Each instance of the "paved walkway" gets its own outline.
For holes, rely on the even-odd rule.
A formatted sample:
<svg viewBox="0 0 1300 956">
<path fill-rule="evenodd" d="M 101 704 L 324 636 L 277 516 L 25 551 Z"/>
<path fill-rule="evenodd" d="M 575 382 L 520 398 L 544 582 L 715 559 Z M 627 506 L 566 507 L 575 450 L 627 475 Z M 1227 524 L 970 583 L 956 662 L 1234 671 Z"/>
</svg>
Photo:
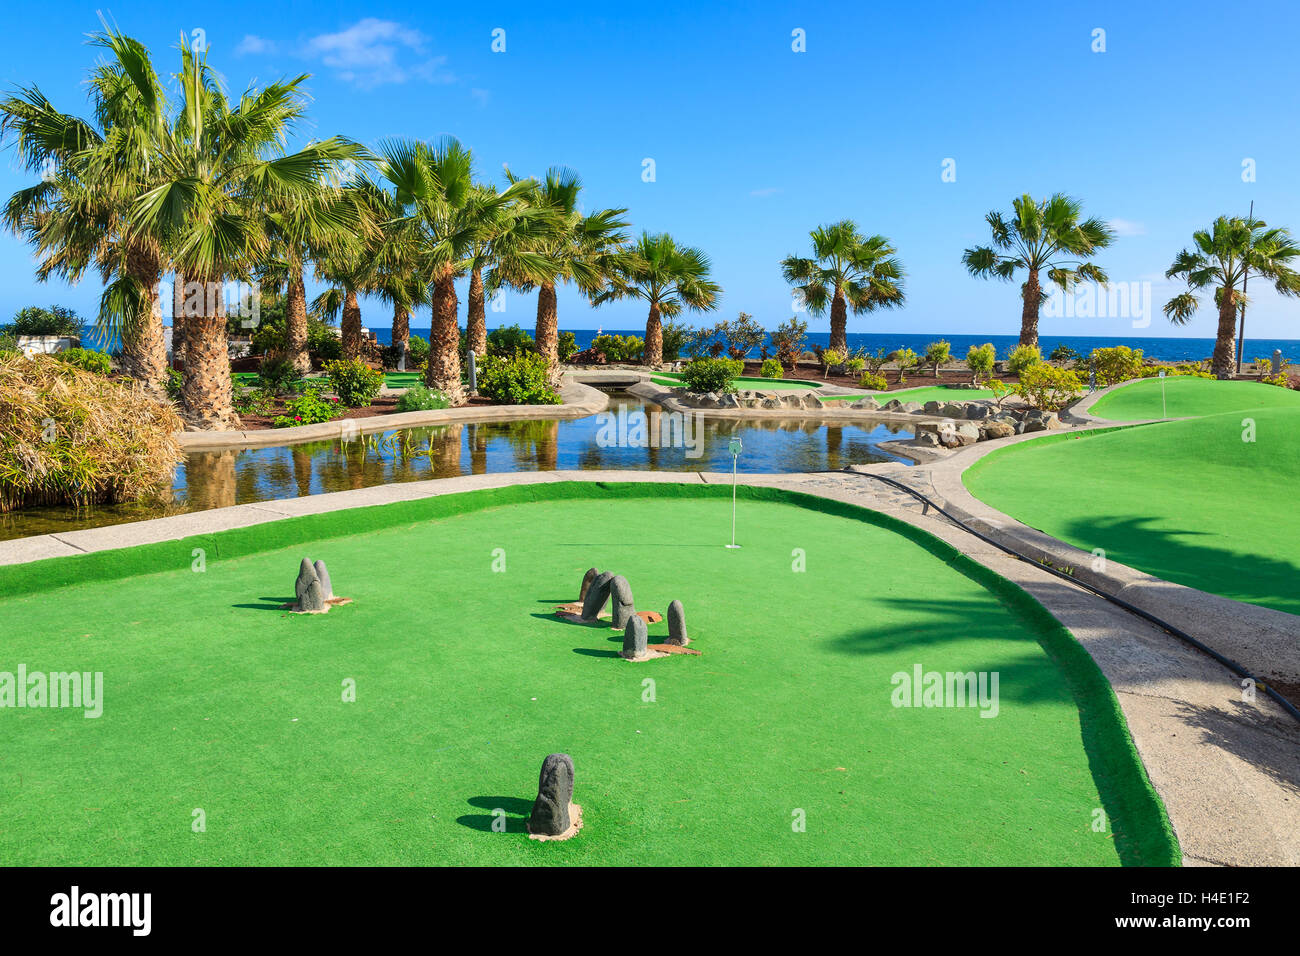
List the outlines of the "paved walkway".
<svg viewBox="0 0 1300 956">
<path fill-rule="evenodd" d="M 1300 865 L 1300 726 L 1263 695 L 1247 703 L 1233 675 L 1210 659 L 1090 593 L 979 541 L 904 494 L 860 473 L 742 476 L 741 483 L 794 490 L 872 508 L 904 520 L 946 541 L 1031 594 L 1065 625 L 1094 657 L 1115 690 L 1150 778 L 1163 798 L 1188 865 Z M 382 486 L 307 497 L 255 503 L 136 523 L 0 543 L 0 564 L 177 538 L 327 511 L 514 484 L 560 481 L 730 482 L 730 474 L 587 471 L 480 475 Z M 891 463 L 869 469 L 934 491 L 935 465 L 917 469 Z"/>
</svg>

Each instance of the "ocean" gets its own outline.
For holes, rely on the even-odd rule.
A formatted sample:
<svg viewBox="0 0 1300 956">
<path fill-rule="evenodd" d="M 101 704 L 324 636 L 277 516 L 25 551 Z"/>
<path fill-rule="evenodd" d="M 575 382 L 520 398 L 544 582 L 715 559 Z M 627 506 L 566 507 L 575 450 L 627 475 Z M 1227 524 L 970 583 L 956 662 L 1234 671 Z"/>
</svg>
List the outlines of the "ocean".
<svg viewBox="0 0 1300 956">
<path fill-rule="evenodd" d="M 1123 345 L 1142 350 L 1147 358 L 1168 362 L 1199 361 L 1210 357 L 1215 343 L 1211 338 L 1070 336 L 1041 335 L 1040 348 L 1045 356 L 1062 343 L 1084 356 L 1095 348 Z M 999 358 L 1005 358 L 1018 343 L 1018 335 L 925 334 L 848 332 L 847 338 L 850 349 L 864 348 L 873 353 L 882 347 L 890 351 L 907 347 L 921 354 L 930 342 L 944 337 L 949 341 L 954 358 L 961 360 L 971 346 L 990 342 L 994 344 Z M 1300 364 L 1300 340 L 1248 338 L 1242 359 L 1247 363 L 1257 357 L 1270 358 L 1275 350 L 1280 350 L 1284 359 Z M 644 328 L 635 329 L 573 330 L 579 349 L 587 348 L 598 333 L 643 336 Z M 829 343 L 829 331 L 807 333 L 808 349 L 815 345 L 826 347 Z M 391 344 L 391 328 L 374 328 L 373 332 L 382 344 Z M 87 330 L 86 347 L 100 348 L 93 328 Z M 412 334 L 428 338 L 430 329 L 412 327 Z M 750 357 L 758 358 L 757 350 Z"/>
</svg>

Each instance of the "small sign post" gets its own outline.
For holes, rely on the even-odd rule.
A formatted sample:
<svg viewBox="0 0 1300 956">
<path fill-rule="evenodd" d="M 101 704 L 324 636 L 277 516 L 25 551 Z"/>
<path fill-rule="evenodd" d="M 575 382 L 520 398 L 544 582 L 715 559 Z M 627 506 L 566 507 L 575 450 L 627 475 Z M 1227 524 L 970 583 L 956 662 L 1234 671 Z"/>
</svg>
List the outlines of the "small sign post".
<svg viewBox="0 0 1300 956">
<path fill-rule="evenodd" d="M 1162 417 L 1168 418 L 1167 411 L 1167 404 L 1165 392 L 1165 386 L 1166 370 L 1162 367 L 1158 373 L 1161 384 L 1162 394 Z"/>
</svg>

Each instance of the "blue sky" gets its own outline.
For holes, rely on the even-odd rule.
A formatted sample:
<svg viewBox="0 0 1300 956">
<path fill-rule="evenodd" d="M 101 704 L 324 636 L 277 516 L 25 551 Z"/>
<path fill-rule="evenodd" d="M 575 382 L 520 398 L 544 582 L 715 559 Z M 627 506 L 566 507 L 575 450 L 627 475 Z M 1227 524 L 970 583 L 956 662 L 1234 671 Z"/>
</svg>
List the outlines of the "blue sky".
<svg viewBox="0 0 1300 956">
<path fill-rule="evenodd" d="M 1069 192 L 1122 233 L 1098 260 L 1116 281 L 1153 284 L 1150 327 L 1135 330 L 1132 316 L 1048 316 L 1040 331 L 1055 335 L 1214 335 L 1214 309 L 1205 305 L 1185 331 L 1170 326 L 1158 309 L 1174 290 L 1162 273 L 1193 231 L 1222 213 L 1245 213 L 1251 201 L 1266 221 L 1300 230 L 1300 135 L 1297 131 L 1296 7 L 1280 2 L 1229 8 L 1208 3 L 840 5 L 812 13 L 800 5 L 655 2 L 614 11 L 609 3 L 460 5 L 297 3 L 74 3 L 53 1 L 7 17 L 0 85 L 34 84 L 66 111 L 85 112 L 84 74 L 96 56 L 83 35 L 98 28 L 97 7 L 152 48 L 161 70 L 173 70 L 179 34 L 203 30 L 212 62 L 234 89 L 308 71 L 312 122 L 302 137 L 343 133 L 370 145 L 386 137 L 455 135 L 475 151 L 482 179 L 500 179 L 503 162 L 522 175 L 568 164 L 585 179 L 587 208 L 625 205 L 636 230 L 665 231 L 708 252 L 724 292 L 715 318 L 748 311 L 770 328 L 792 314 L 791 296 L 778 271 L 783 255 L 807 252 L 809 228 L 844 217 L 894 240 L 908 273 L 908 303 L 903 309 L 850 318 L 850 331 L 1015 334 L 1019 327 L 1018 285 L 970 279 L 959 262 L 963 247 L 988 241 L 983 216 L 1021 193 Z M 100 289 L 92 278 L 73 288 L 33 281 L 29 251 L 13 235 L 0 237 L 0 317 L 26 304 L 60 302 L 93 316 Z M 1283 300 L 1256 283 L 1248 323 L 1250 336 L 1300 338 L 1300 300 Z M 561 328 L 635 328 L 645 321 L 636 302 L 592 309 L 572 291 L 561 291 Z M 488 323 L 534 322 L 534 297 L 512 295 Z M 0 161 L 0 189 L 5 195 L 29 180 L 8 150 Z M 376 301 L 362 307 L 366 325 L 387 326 L 390 314 Z M 496 29 L 505 30 L 505 53 L 491 51 Z M 795 29 L 804 31 L 806 51 L 793 51 Z M 955 161 L 955 182 L 942 181 L 947 159 Z M 654 182 L 643 181 L 644 160 L 654 160 Z M 1094 52 L 1096 29 L 1104 30 L 1105 52 Z M 1253 161 L 1254 182 L 1242 181 L 1247 160 Z"/>
</svg>

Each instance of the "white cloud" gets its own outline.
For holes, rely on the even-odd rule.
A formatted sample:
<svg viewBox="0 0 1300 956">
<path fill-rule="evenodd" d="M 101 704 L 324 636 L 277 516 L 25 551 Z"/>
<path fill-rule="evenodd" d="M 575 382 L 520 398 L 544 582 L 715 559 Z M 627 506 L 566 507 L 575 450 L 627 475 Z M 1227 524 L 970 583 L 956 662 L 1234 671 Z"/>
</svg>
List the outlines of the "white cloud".
<svg viewBox="0 0 1300 956">
<path fill-rule="evenodd" d="M 248 34 L 241 41 L 235 49 L 235 55 L 239 56 L 272 53 L 276 52 L 276 46 L 274 42 L 256 35 Z"/>
<path fill-rule="evenodd" d="M 1143 223 L 1122 219 L 1110 219 L 1109 224 L 1115 232 L 1117 236 L 1124 237 L 1142 236 L 1146 234 L 1146 228 Z"/>
<path fill-rule="evenodd" d="M 753 197 L 758 197 L 763 198 L 774 195 L 781 192 L 780 188 L 772 187 L 765 187 L 763 188 L 755 189 L 750 191 L 749 195 Z"/>
<path fill-rule="evenodd" d="M 427 55 L 428 38 L 418 30 L 406 27 L 394 21 L 366 18 L 339 32 L 314 36 L 307 41 L 304 52 L 307 57 L 320 60 L 324 65 L 335 70 L 340 79 L 367 89 L 386 84 L 400 84 L 415 79 L 431 82 L 452 82 L 455 78 L 443 70 L 447 57 Z"/>
</svg>

